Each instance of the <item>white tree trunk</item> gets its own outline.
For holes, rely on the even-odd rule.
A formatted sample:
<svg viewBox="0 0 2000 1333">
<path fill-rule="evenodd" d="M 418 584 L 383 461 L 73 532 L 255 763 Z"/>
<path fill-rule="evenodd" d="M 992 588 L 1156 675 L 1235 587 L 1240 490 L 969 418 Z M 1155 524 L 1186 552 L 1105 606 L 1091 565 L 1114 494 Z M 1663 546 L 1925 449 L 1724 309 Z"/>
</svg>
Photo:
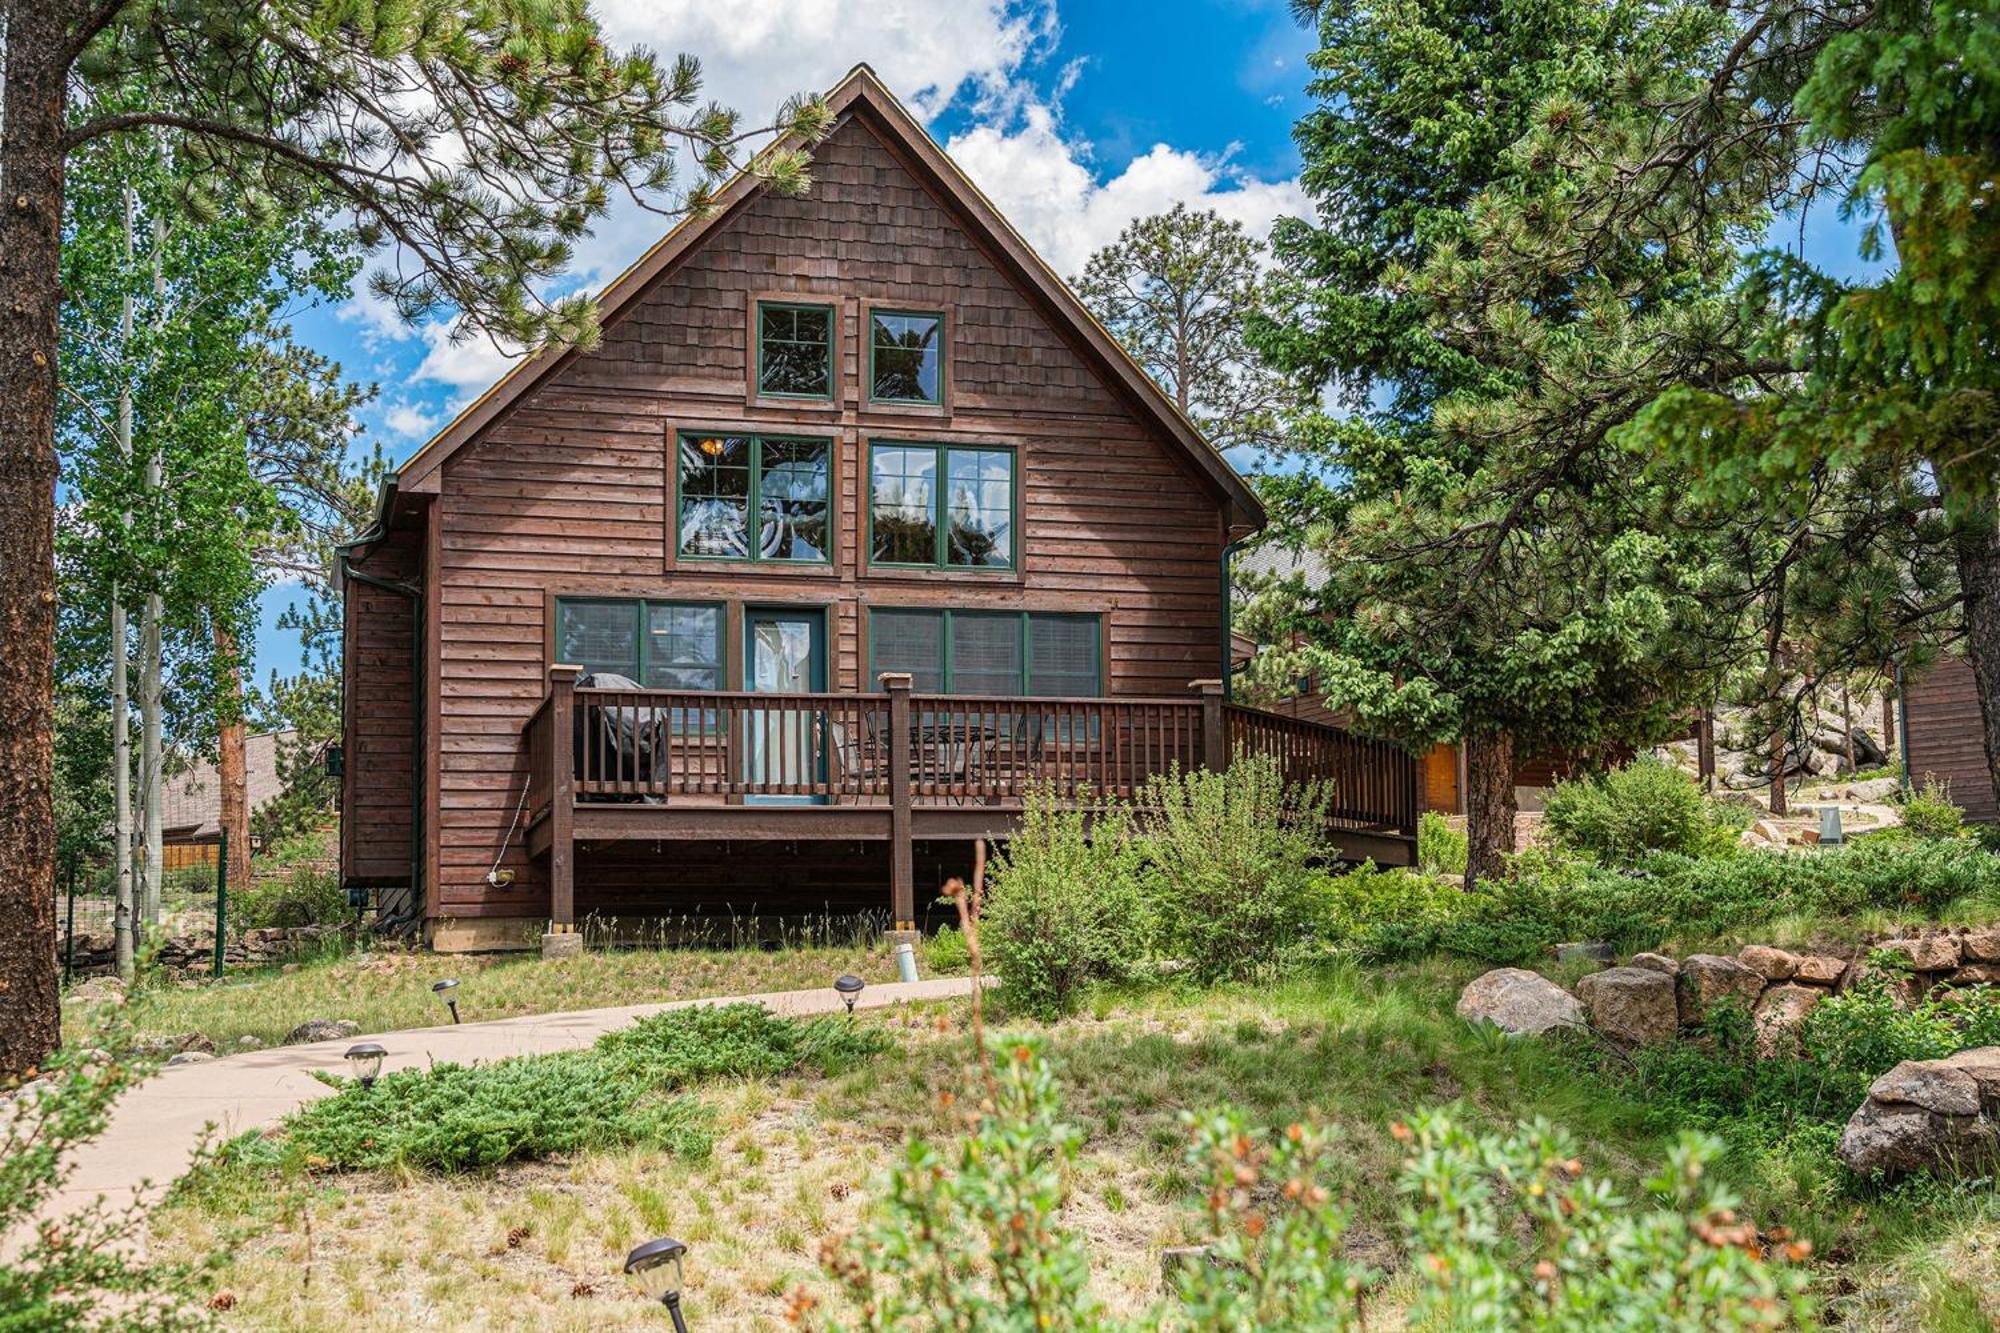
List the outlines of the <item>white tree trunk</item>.
<svg viewBox="0 0 2000 1333">
<path fill-rule="evenodd" d="M 126 611 L 119 586 L 114 582 L 110 610 L 113 761 L 115 906 L 114 911 L 115 961 L 119 977 L 129 984 L 134 978 L 136 949 L 133 850 L 132 761 L 129 719 L 130 692 Z M 130 380 L 121 383 L 117 420 L 118 446 L 122 459 L 131 457 L 133 413 Z M 128 267 L 133 253 L 134 197 L 129 187 L 124 192 L 124 232 Z M 135 304 L 128 290 L 121 303 L 121 349 L 130 343 Z"/>
<path fill-rule="evenodd" d="M 142 726 L 142 793 L 145 815 L 145 921 L 148 929 L 157 930 L 160 922 L 163 875 L 162 795 L 162 632 L 163 600 L 157 592 L 148 592 L 142 613 L 140 706 Z M 152 223 L 152 256 L 156 309 L 163 307 L 164 285 L 162 266 L 165 222 L 156 209 Z M 157 446 L 147 459 L 143 485 L 149 496 L 156 496 L 163 483 L 163 458 Z"/>
</svg>

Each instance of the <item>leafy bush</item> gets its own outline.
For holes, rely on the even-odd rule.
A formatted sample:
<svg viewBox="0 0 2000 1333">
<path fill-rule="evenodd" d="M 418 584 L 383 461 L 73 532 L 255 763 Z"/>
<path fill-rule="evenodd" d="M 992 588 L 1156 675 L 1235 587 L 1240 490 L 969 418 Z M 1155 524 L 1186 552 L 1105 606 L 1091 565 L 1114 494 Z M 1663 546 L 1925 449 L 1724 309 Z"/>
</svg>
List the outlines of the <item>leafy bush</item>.
<svg viewBox="0 0 2000 1333">
<path fill-rule="evenodd" d="M 1397 959 L 1439 950 L 1501 963 L 1533 962 L 1557 942 L 1600 939 L 1624 950 L 1653 949 L 1670 940 L 1696 940 L 1726 935 L 1779 916 L 1834 917 L 1875 909 L 1935 915 L 1955 900 L 1976 897 L 2000 903 L 2000 858 L 1967 838 L 1924 842 L 1873 837 L 1812 854 L 1743 849 L 1721 856 L 1654 855 L 1621 872 L 1557 853 L 1534 850 L 1514 858 L 1512 876 L 1467 895 L 1401 872 L 1355 872 L 1330 882 L 1331 911 L 1343 943 L 1368 957 Z"/>
<path fill-rule="evenodd" d="M 1002 999 L 1014 1011 L 1049 1021 L 1074 1012 L 1090 983 L 1122 977 L 1143 952 L 1145 928 L 1138 878 L 1139 852 L 1126 811 L 1114 803 L 1100 809 L 1093 821 L 1045 787 L 1027 793 L 1020 828 L 996 858 L 980 925 L 985 955 L 999 977 Z"/>
<path fill-rule="evenodd" d="M 1420 815 L 1417 838 L 1417 864 L 1419 869 L 1430 875 L 1446 874 L 1463 875 L 1467 867 L 1469 842 L 1466 832 L 1453 828 L 1447 817 L 1437 811 L 1425 811 Z"/>
<path fill-rule="evenodd" d="M 1613 1061 L 1585 1043 L 1571 1046 L 1572 1056 L 1611 1080 L 1631 1085 L 1666 1126 L 1714 1128 L 1737 1138 L 1772 1144 L 1807 1129 L 1832 1134 L 1867 1094 L 1871 1082 L 1901 1061 L 1939 1059 L 1965 1049 L 2000 1042 L 2000 998 L 1990 988 L 1972 987 L 1910 1005 L 1897 995 L 1889 978 L 1879 975 L 1818 1003 L 1805 1018 L 1797 1054 L 1768 1058 L 1757 1055 L 1751 1016 L 1738 1003 L 1717 1003 L 1701 1023 L 1697 1040 L 1643 1047 Z"/>
<path fill-rule="evenodd" d="M 1941 781 L 1933 774 L 1927 774 L 1921 788 L 1915 791 L 1905 791 L 1898 802 L 1902 829 L 1912 836 L 1922 840 L 1954 839 L 1964 836 L 1966 830 L 1965 811 L 1951 800 L 1949 784 Z"/>
<path fill-rule="evenodd" d="M 91 1041 L 72 1045 L 52 1057 L 42 1079 L 16 1090 L 12 1103 L 0 1102 L 0 1234 L 17 1247 L 0 1266 L 0 1330 L 185 1330 L 213 1326 L 198 1285 L 221 1261 L 219 1252 L 192 1263 L 169 1264 L 148 1259 L 141 1244 L 147 1228 L 147 1210 L 137 1204 L 70 1211 L 59 1223 L 38 1217 L 67 1178 L 76 1152 L 104 1132 L 117 1098 L 154 1070 L 145 1059 L 107 1057 L 101 1047 L 117 1047 L 116 1034 L 98 1032 Z"/>
<path fill-rule="evenodd" d="M 267 876 L 240 892 L 230 891 L 229 919 L 246 928 L 285 927 L 337 924 L 353 919 L 353 914 L 336 872 L 311 865 L 298 865 L 282 876 Z"/>
<path fill-rule="evenodd" d="M 699 1156 L 709 1148 L 709 1131 L 700 1104 L 676 1093 L 697 1081 L 732 1077 L 770 1077 L 808 1064 L 831 1074 L 884 1047 L 882 1035 L 837 1019 L 805 1021 L 776 1017 L 760 1006 L 747 1004 L 668 1011 L 602 1037 L 590 1050 L 511 1058 L 482 1066 L 443 1065 L 384 1074 L 371 1089 L 351 1084 L 295 1113 L 284 1123 L 284 1147 L 291 1157 L 320 1169 L 360 1170 L 395 1167 L 451 1173 L 515 1161 L 636 1143 Z"/>
<path fill-rule="evenodd" d="M 1557 782 L 1546 801 L 1546 823 L 1563 845 L 1607 864 L 1629 864 L 1658 851 L 1697 856 L 1721 853 L 1734 846 L 1737 829 L 1732 814 L 1710 801 L 1693 779 L 1682 771 L 1648 756 L 1601 775 Z"/>
<path fill-rule="evenodd" d="M 1198 770 L 1157 776 L 1148 782 L 1141 828 L 1148 897 L 1162 948 L 1186 960 L 1199 980 L 1248 976 L 1320 925 L 1322 872 L 1316 866 L 1331 854 L 1323 830 L 1331 793 L 1319 787 L 1288 787 L 1274 758 L 1238 753 L 1225 773 Z"/>
<path fill-rule="evenodd" d="M 1041 1052 L 1023 1045 L 1005 1063 L 964 1140 L 949 1152 L 914 1139 L 864 1230 L 826 1246 L 823 1261 L 871 1330 L 958 1328 L 1079 1331 L 1185 1327 L 1225 1330 L 1333 1330 L 1365 1328 L 1375 1275 L 1342 1257 L 1345 1217 L 1328 1182 L 1336 1170 L 1326 1137 L 1309 1125 L 1260 1134 L 1233 1110 L 1190 1118 L 1189 1165 L 1202 1180 L 1209 1253 L 1179 1268 L 1174 1296 L 1129 1320 L 1112 1317 L 1090 1296 L 1088 1251 L 1059 1217 L 1082 1136 L 1060 1119 L 1057 1081 Z M 1804 1273 L 1772 1257 L 1706 1172 L 1722 1145 L 1702 1135 L 1685 1135 L 1636 1207 L 1586 1173 L 1566 1133 L 1540 1122 L 1507 1135 L 1475 1135 L 1434 1114 L 1393 1132 L 1410 1149 L 1400 1176 L 1405 1249 L 1416 1255 L 1411 1326 L 1477 1330 L 1780 1327 L 1809 1320 Z M 1804 1258 L 1810 1247 L 1792 1244 L 1785 1258 Z"/>
<path fill-rule="evenodd" d="M 942 974 L 951 974 L 965 971 L 969 965 L 969 951 L 964 935 L 956 928 L 946 926 L 936 931 L 924 946 L 925 960 L 932 971 Z"/>
</svg>

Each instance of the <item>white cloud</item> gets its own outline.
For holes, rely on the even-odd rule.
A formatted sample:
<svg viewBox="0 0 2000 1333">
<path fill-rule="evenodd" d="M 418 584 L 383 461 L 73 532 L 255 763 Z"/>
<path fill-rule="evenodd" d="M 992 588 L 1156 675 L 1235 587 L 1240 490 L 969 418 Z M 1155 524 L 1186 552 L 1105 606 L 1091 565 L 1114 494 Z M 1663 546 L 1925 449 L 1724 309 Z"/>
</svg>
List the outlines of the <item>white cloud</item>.
<svg viewBox="0 0 2000 1333">
<path fill-rule="evenodd" d="M 1061 132 L 1062 95 L 1088 74 L 1087 61 L 1073 60 L 1061 69 L 1049 94 L 1040 92 L 1029 71 L 1052 53 L 1060 34 L 1054 0 L 770 0 L 758 5 L 700 0 L 600 0 L 595 6 L 609 38 L 619 46 L 643 45 L 668 58 L 686 51 L 703 60 L 703 95 L 741 112 L 746 125 L 765 124 L 785 97 L 802 90 L 830 88 L 852 65 L 865 60 L 926 123 L 957 102 L 973 126 L 951 137 L 946 148 L 1053 268 L 1069 276 L 1132 220 L 1182 202 L 1217 209 L 1261 237 L 1277 215 L 1310 212 L 1297 183 L 1259 181 L 1233 169 L 1228 160 L 1159 144 L 1102 183 L 1089 165 L 1090 146 Z M 372 351 L 418 339 L 424 353 L 405 383 L 439 385 L 453 412 L 484 390 L 514 363 L 482 336 L 454 343 L 440 323 L 410 328 L 359 282 L 341 317 L 360 326 L 363 343 Z M 595 290 L 658 239 L 671 220 L 628 204 L 617 209 L 580 243 L 564 289 Z M 400 422 L 413 427 L 423 410 L 411 403 Z"/>
<path fill-rule="evenodd" d="M 1101 184 L 1087 166 L 1088 146 L 1064 139 L 1056 110 L 1042 103 L 1029 103 L 1011 125 L 980 125 L 951 138 L 946 150 L 1052 267 L 1067 277 L 1080 271 L 1091 253 L 1112 242 L 1132 220 L 1169 209 L 1176 203 L 1216 210 L 1261 238 L 1279 215 L 1311 215 L 1311 203 L 1295 181 L 1266 182 L 1232 171 L 1226 157 L 1211 157 L 1158 144 Z"/>
<path fill-rule="evenodd" d="M 442 423 L 441 417 L 406 399 L 389 403 L 382 415 L 383 426 L 391 435 L 400 439 L 422 441 L 433 435 Z"/>
</svg>

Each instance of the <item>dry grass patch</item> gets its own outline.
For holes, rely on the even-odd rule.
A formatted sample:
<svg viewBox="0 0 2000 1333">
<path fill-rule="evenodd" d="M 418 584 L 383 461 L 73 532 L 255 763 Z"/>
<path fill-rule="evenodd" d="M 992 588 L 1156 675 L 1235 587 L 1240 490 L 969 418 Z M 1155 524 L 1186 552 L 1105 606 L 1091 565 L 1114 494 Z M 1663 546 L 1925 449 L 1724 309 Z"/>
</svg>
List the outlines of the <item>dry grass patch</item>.
<svg viewBox="0 0 2000 1333">
<path fill-rule="evenodd" d="M 897 980 L 893 953 L 876 932 L 830 945 L 794 948 L 670 948 L 593 951 L 574 959 L 546 961 L 531 955 L 439 955 L 427 953 L 370 952 L 210 980 L 198 979 L 141 986 L 127 1010 L 138 1035 L 201 1032 L 227 1052 L 245 1035 L 274 1046 L 296 1025 L 311 1018 L 352 1019 L 365 1034 L 431 1026 L 450 1021 L 430 989 L 437 979 L 457 977 L 460 1017 L 472 1021 L 693 998 L 818 988 L 847 971 L 875 984 Z M 66 1036 L 81 1036 L 87 1029 L 86 1005 L 65 1005 Z"/>
</svg>

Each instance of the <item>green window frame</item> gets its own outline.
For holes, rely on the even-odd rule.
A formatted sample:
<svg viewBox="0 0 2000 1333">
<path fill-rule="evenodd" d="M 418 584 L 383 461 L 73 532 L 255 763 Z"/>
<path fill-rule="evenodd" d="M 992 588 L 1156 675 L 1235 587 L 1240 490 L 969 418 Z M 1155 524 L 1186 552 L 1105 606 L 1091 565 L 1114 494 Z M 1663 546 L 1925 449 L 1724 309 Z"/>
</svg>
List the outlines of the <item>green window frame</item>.
<svg viewBox="0 0 2000 1333">
<path fill-rule="evenodd" d="M 1095 613 L 990 611 L 952 608 L 881 608 L 869 609 L 869 678 L 874 681 L 882 671 L 908 671 L 916 678 L 915 689 L 918 693 L 1019 698 L 1056 697 L 1101 697 L 1106 692 L 1102 616 Z M 991 658 L 978 666 L 959 661 L 976 632 L 1011 629 L 1014 635 L 1016 681 L 1012 689 L 992 690 L 993 679 L 1007 669 Z M 929 623 L 935 623 L 933 638 L 940 660 L 936 663 L 883 661 L 885 617 L 919 632 Z M 1088 671 L 1059 662 L 1060 650 L 1090 644 Z M 1003 638 L 987 638 L 985 648 L 1006 650 Z M 1078 692 L 1074 687 L 1087 674 L 1091 688 Z M 905 641 L 914 645 L 917 634 Z"/>
<path fill-rule="evenodd" d="M 554 661 L 583 666 L 589 671 L 610 670 L 638 681 L 641 688 L 701 691 L 727 689 L 728 613 L 724 603 L 673 599 L 563 596 L 555 600 Z M 633 656 L 614 661 L 607 655 L 573 650 L 570 618 L 583 609 L 628 613 Z M 688 613 L 706 613 L 709 642 L 707 656 L 674 656 L 675 642 L 686 638 L 689 625 L 675 622 Z M 718 727 L 718 715 L 712 710 L 673 710 L 672 725 L 676 732 L 688 732 L 691 712 L 694 729 L 707 734 Z M 615 614 L 601 618 L 598 634 L 617 633 Z M 707 681 L 690 680 L 689 675 L 707 675 Z M 671 672 L 677 679 L 662 679 Z"/>
<path fill-rule="evenodd" d="M 868 482 L 868 547 L 871 566 L 1007 572 L 1019 567 L 1019 453 L 1013 446 L 875 440 L 870 443 Z M 1005 479 L 994 477 L 989 470 L 1004 461 Z M 918 525 L 927 517 L 930 533 L 924 537 Z M 894 494 L 885 496 L 885 483 L 894 483 Z"/>
<path fill-rule="evenodd" d="M 759 301 L 756 305 L 756 384 L 758 397 L 789 398 L 824 401 L 834 397 L 834 347 L 838 337 L 837 313 L 831 304 L 772 301 Z M 821 387 L 814 389 L 771 387 L 775 369 L 803 370 L 810 359 L 804 351 L 818 346 Z M 824 317 L 824 341 L 817 343 L 800 333 L 798 315 L 815 313 Z M 775 366 L 771 352 L 775 349 L 784 349 Z"/>
<path fill-rule="evenodd" d="M 941 405 L 944 397 L 946 320 L 942 311 L 933 311 L 871 308 L 869 312 L 868 339 L 868 383 L 870 401 L 880 403 L 914 405 Z M 916 396 L 881 392 L 881 360 L 884 353 L 902 354 L 914 350 L 920 351 L 916 370 L 908 372 L 918 385 Z M 907 342 L 899 343 L 895 339 L 909 337 L 908 329 L 884 328 L 884 321 L 916 321 L 933 320 L 933 329 L 928 342 L 913 349 Z M 926 396 L 921 387 L 926 371 L 926 361 L 932 387 Z M 884 332 L 890 335 L 890 346 L 884 346 Z"/>
<path fill-rule="evenodd" d="M 681 560 L 809 565 L 829 565 L 833 543 L 833 443 L 824 437 L 682 430 L 676 432 L 673 538 L 675 555 Z M 735 506 L 735 496 L 725 493 L 718 483 L 724 473 L 744 473 L 740 534 L 721 527 Z M 818 450 L 816 494 L 808 474 L 792 471 L 810 450 Z M 742 463 L 722 462 L 739 447 Z M 714 549 L 740 539 L 741 550 Z M 708 468 L 705 490 L 699 483 L 703 467 Z M 780 554 L 803 547 L 812 554 Z"/>
</svg>

